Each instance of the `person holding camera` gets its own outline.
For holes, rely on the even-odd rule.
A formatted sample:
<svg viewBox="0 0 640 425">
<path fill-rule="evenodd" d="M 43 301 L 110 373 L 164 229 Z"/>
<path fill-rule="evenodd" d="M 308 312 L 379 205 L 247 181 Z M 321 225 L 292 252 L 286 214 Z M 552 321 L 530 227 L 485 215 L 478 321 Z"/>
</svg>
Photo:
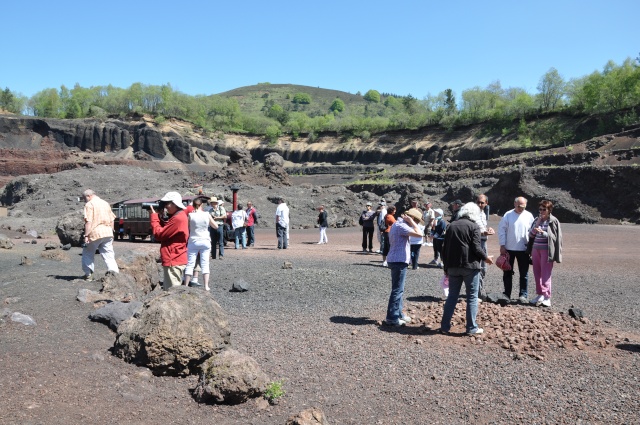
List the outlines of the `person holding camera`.
<svg viewBox="0 0 640 425">
<path fill-rule="evenodd" d="M 150 206 L 150 218 L 153 235 L 155 239 L 161 243 L 160 252 L 164 275 L 163 286 L 164 291 L 174 286 L 180 286 L 182 283 L 182 276 L 187 264 L 187 243 L 189 236 L 189 228 L 187 215 L 184 211 L 185 207 L 183 204 L 181 195 L 176 192 L 167 192 L 160 201 L 160 209 L 166 210 L 169 218 L 165 221 L 160 221 L 158 214 L 152 206 Z"/>
</svg>

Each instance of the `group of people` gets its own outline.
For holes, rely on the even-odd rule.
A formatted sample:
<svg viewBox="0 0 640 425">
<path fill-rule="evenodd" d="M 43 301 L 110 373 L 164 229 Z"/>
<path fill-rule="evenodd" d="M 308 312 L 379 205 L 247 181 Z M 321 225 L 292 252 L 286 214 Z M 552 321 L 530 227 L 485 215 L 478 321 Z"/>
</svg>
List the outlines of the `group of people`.
<svg viewBox="0 0 640 425">
<path fill-rule="evenodd" d="M 388 242 L 387 252 L 383 254 L 384 264 L 391 269 L 391 289 L 385 321 L 386 325 L 401 326 L 411 322 L 412 318 L 403 312 L 403 297 L 406 272 L 414 257 L 413 246 L 425 236 L 424 230 L 431 226 L 435 256 L 433 263 L 441 266 L 448 281 L 448 291 L 441 321 L 440 333 L 449 334 L 451 322 L 462 286 L 466 287 L 466 334 L 473 335 L 484 333 L 476 321 L 479 300 L 486 274 L 486 266 L 494 263 L 493 257 L 487 254 L 487 238 L 496 233 L 488 224 L 488 197 L 482 194 L 477 196 L 476 201 L 464 204 L 456 199 L 451 205 L 452 216 L 449 225 L 443 224 L 442 210 L 430 211 L 431 204 L 426 202 L 424 212 L 417 208 L 418 201 L 412 202 L 412 207 L 397 219 L 385 219 L 385 223 L 392 223 L 384 240 Z M 513 268 L 517 260 L 520 282 L 518 302 L 549 307 L 551 303 L 551 276 L 554 262 L 561 263 L 562 235 L 559 221 L 552 215 L 553 205 L 552 201 L 544 200 L 539 203 L 539 213 L 536 218 L 526 210 L 527 200 L 523 197 L 516 197 L 513 208 L 504 215 L 498 227 L 500 251 L 510 266 L 503 269 L 504 295 L 510 299 L 514 273 Z M 533 272 L 536 285 L 536 297 L 528 301 L 528 270 L 530 262 L 533 266 Z M 367 233 L 363 233 L 363 250 Z"/>
</svg>

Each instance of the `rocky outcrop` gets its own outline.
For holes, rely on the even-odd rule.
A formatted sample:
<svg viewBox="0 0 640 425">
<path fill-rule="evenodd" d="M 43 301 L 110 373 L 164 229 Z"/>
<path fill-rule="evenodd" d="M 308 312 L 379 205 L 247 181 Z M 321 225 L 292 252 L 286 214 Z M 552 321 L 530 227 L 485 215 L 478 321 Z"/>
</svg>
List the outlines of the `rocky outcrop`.
<svg viewBox="0 0 640 425">
<path fill-rule="evenodd" d="M 330 425 L 326 418 L 323 411 L 316 407 L 311 407 L 297 414 L 292 416 L 287 420 L 286 425 Z"/>
<path fill-rule="evenodd" d="M 141 310 L 132 318 L 120 324 L 114 346 L 114 353 L 129 362 L 149 367 L 156 375 L 186 375 L 199 372 L 202 362 L 217 354 L 229 346 L 230 342 L 229 323 L 225 313 L 213 298 L 204 291 L 181 286 L 162 293 L 146 301 Z"/>
<path fill-rule="evenodd" d="M 194 154 L 192 150 L 190 145 L 185 140 L 180 137 L 171 137 L 167 142 L 167 146 L 169 150 L 175 158 L 184 163 L 189 164 L 193 162 L 194 158 Z"/>
<path fill-rule="evenodd" d="M 206 361 L 203 365 L 198 384 L 194 391 L 194 396 L 197 401 L 230 404 L 244 403 L 249 398 L 258 397 L 266 390 L 269 380 L 267 376 L 260 368 L 254 359 L 233 349 L 226 349 Z"/>
</svg>

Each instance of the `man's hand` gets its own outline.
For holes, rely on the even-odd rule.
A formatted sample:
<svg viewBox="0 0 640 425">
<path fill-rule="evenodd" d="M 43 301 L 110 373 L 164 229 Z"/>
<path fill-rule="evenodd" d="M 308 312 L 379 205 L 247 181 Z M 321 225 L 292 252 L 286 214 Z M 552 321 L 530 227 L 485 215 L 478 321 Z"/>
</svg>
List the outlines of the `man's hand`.
<svg viewBox="0 0 640 425">
<path fill-rule="evenodd" d="M 489 265 L 490 265 L 494 264 L 493 257 L 494 256 L 487 256 L 487 259 L 484 261 Z"/>
<path fill-rule="evenodd" d="M 150 210 L 152 214 L 155 213 L 156 213 L 156 212 L 153 206 L 151 204 L 150 206 Z"/>
<path fill-rule="evenodd" d="M 503 255 L 507 253 L 507 251 L 504 245 L 501 245 L 500 248 L 500 254 Z"/>
<path fill-rule="evenodd" d="M 489 227 L 488 226 L 486 233 L 488 235 L 493 235 L 495 234 L 495 230 L 493 228 Z"/>
</svg>

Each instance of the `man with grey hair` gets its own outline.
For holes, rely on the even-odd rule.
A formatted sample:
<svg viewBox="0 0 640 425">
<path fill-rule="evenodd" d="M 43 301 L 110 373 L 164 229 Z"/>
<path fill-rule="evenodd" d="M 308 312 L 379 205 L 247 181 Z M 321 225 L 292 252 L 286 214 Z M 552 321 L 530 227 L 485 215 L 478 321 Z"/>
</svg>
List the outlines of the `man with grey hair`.
<svg viewBox="0 0 640 425">
<path fill-rule="evenodd" d="M 523 197 L 517 197 L 514 201 L 514 208 L 505 213 L 499 224 L 498 233 L 501 255 L 508 253 L 511 270 L 503 271 L 504 294 L 510 298 L 512 290 L 512 282 L 514 273 L 513 269 L 516 259 L 518 263 L 519 283 L 519 296 L 518 301 L 521 303 L 528 303 L 528 279 L 529 257 L 526 252 L 529 230 L 534 220 L 533 216 L 530 212 L 526 211 L 527 199 Z"/>
<path fill-rule="evenodd" d="M 285 202 L 283 196 L 278 199 L 278 206 L 276 210 L 275 217 L 277 244 L 277 249 L 288 249 L 288 243 L 289 213 L 289 209 Z"/>
<path fill-rule="evenodd" d="M 115 256 L 113 248 L 114 224 L 115 215 L 113 213 L 109 204 L 97 196 L 92 189 L 88 189 L 83 192 L 83 196 L 86 202 L 84 209 L 84 242 L 82 256 L 82 266 L 84 273 L 84 279 L 88 281 L 93 280 L 95 252 L 98 250 L 107 266 L 107 275 L 120 272 L 118 266 L 115 260 Z"/>
<path fill-rule="evenodd" d="M 480 228 L 476 223 L 481 213 L 479 208 L 475 203 L 471 202 L 463 205 L 458 211 L 457 219 L 447 227 L 442 255 L 444 266 L 444 272 L 449 278 L 449 293 L 444 307 L 440 332 L 447 334 L 451 327 L 451 319 L 455 310 L 462 284 L 465 283 L 467 300 L 466 315 L 466 333 L 470 335 L 483 334 L 483 329 L 477 326 L 476 320 L 478 305 L 478 290 L 481 262 L 485 261 L 489 264 L 493 263 L 492 257 L 487 255 L 480 245 Z"/>
</svg>

